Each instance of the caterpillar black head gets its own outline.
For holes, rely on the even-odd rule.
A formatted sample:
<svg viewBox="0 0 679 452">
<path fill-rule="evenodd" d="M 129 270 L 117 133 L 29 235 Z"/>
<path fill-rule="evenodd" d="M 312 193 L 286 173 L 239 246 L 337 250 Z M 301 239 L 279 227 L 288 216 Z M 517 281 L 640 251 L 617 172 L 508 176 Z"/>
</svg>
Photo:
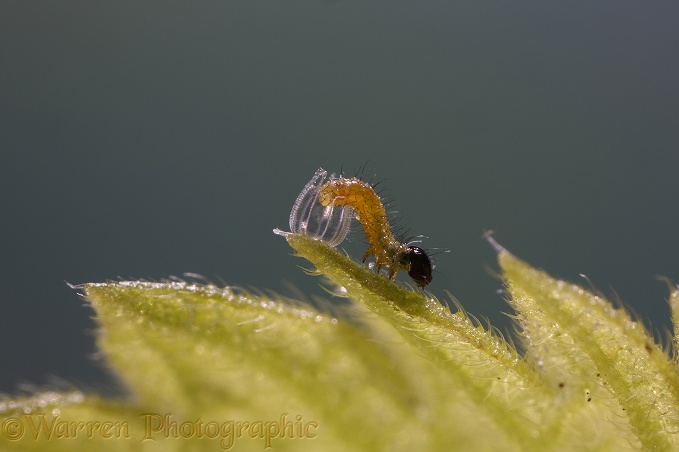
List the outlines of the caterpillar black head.
<svg viewBox="0 0 679 452">
<path fill-rule="evenodd" d="M 415 246 L 409 246 L 407 251 L 408 269 L 408 273 L 418 286 L 422 288 L 429 284 L 432 280 L 432 267 L 431 262 L 427 254 L 422 248 Z"/>
</svg>

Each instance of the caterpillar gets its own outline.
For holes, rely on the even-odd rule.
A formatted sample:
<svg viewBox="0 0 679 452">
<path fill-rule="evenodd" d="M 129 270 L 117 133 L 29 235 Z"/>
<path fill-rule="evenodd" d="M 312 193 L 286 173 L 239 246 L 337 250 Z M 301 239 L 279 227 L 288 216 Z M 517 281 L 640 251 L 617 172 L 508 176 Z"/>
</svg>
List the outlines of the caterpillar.
<svg viewBox="0 0 679 452">
<path fill-rule="evenodd" d="M 380 198 L 370 184 L 355 177 L 351 178 L 338 177 L 330 180 L 322 185 L 318 193 L 318 200 L 323 207 L 331 208 L 350 206 L 355 211 L 355 217 L 361 224 L 367 239 L 369 246 L 363 257 L 363 263 L 370 257 L 374 255 L 377 272 L 383 267 L 388 267 L 388 277 L 393 280 L 400 269 L 406 271 L 419 287 L 423 288 L 432 281 L 432 267 L 431 262 L 427 254 L 422 248 L 401 243 L 396 239 L 391 231 L 385 209 Z"/>
<path fill-rule="evenodd" d="M 389 225 L 386 212 L 381 200 L 371 185 L 355 177 L 351 178 L 337 177 L 333 174 L 326 183 L 327 171 L 319 168 L 297 197 L 290 214 L 289 222 L 291 233 L 302 234 L 334 247 L 343 241 L 349 231 L 351 220 L 355 217 L 361 224 L 369 244 L 368 250 L 364 253 L 363 262 L 374 255 L 377 272 L 384 267 L 388 268 L 388 277 L 393 280 L 400 269 L 406 271 L 419 287 L 423 288 L 432 281 L 432 264 L 426 252 L 422 248 L 399 242 L 394 236 Z M 273 233 L 285 236 L 289 234 L 276 228 Z"/>
</svg>

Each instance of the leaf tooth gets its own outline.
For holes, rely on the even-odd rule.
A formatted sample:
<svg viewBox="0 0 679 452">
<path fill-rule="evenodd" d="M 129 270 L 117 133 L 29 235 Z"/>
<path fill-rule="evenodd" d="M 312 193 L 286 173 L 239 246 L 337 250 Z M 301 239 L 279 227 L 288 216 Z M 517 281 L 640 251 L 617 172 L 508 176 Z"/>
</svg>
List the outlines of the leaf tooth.
<svg viewBox="0 0 679 452">
<path fill-rule="evenodd" d="M 645 447 L 662 449 L 677 446 L 678 439 L 671 432 L 679 431 L 679 396 L 676 373 L 667 356 L 647 333 L 642 324 L 633 320 L 624 309 L 616 309 L 601 295 L 594 294 L 574 284 L 555 279 L 502 250 L 498 256 L 505 277 L 512 289 L 519 294 L 518 302 L 528 306 L 527 315 L 550 322 L 572 338 L 574 351 L 579 350 L 585 354 L 596 367 L 597 373 L 626 410 L 631 428 Z M 531 303 L 522 302 L 523 297 L 527 297 Z"/>
</svg>

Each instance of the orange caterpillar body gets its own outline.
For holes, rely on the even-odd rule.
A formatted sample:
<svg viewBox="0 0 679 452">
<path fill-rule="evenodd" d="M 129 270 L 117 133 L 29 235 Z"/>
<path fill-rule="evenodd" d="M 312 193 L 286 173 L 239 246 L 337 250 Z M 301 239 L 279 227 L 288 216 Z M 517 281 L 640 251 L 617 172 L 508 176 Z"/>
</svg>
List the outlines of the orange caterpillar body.
<svg viewBox="0 0 679 452">
<path fill-rule="evenodd" d="M 389 226 L 385 209 L 380 199 L 371 185 L 356 178 L 337 178 L 329 181 L 320 188 L 318 199 L 322 206 L 351 206 L 355 211 L 356 218 L 361 224 L 370 246 L 362 258 L 364 262 L 369 256 L 375 256 L 375 263 L 378 271 L 383 267 L 388 267 L 389 278 L 393 280 L 398 270 L 406 270 L 419 286 L 423 287 L 431 281 L 431 264 L 427 255 L 421 248 L 401 243 L 394 238 Z"/>
</svg>

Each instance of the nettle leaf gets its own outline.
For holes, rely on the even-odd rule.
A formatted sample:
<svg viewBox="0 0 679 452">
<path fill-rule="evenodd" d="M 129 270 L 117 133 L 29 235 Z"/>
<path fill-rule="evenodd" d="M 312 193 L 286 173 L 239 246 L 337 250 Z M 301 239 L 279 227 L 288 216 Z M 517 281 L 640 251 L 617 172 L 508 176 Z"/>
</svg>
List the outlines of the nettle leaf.
<svg viewBox="0 0 679 452">
<path fill-rule="evenodd" d="M 511 306 L 515 309 L 523 356 L 495 330 L 485 328 L 453 302 L 452 309 L 426 292 L 402 287 L 360 265 L 322 243 L 301 235 L 288 235 L 289 244 L 316 267 L 315 273 L 326 276 L 350 302 L 344 306 L 318 305 L 248 292 L 237 288 L 182 281 L 154 282 L 135 281 L 87 284 L 81 287 L 96 312 L 99 347 L 131 392 L 126 400 L 109 401 L 93 395 L 40 393 L 25 398 L 0 399 L 1 450 L 184 450 L 340 450 L 594 450 L 673 449 L 679 440 L 679 384 L 675 362 L 652 339 L 641 324 L 597 294 L 535 270 L 497 245 L 498 255 Z M 675 290 L 670 297 L 675 330 L 679 329 L 679 294 Z"/>
<path fill-rule="evenodd" d="M 679 445 L 679 379 L 676 366 L 646 331 L 642 323 L 636 321 L 622 308 L 616 309 L 599 294 L 592 293 L 577 285 L 554 279 L 521 261 L 503 249 L 499 251 L 499 261 L 512 296 L 510 303 L 518 312 L 518 320 L 523 329 L 529 357 L 535 361 L 545 380 L 557 385 L 561 390 L 554 400 L 556 411 L 564 410 L 562 415 L 577 418 L 578 422 L 571 433 L 581 435 L 586 424 L 590 422 L 590 431 L 596 438 L 625 439 L 632 445 L 655 450 L 667 450 Z M 566 405 L 574 405 L 577 411 L 570 410 Z M 673 304 L 674 318 L 678 315 Z M 626 444 L 619 441 L 619 448 Z M 584 400 L 588 408 L 582 407 Z"/>
</svg>

